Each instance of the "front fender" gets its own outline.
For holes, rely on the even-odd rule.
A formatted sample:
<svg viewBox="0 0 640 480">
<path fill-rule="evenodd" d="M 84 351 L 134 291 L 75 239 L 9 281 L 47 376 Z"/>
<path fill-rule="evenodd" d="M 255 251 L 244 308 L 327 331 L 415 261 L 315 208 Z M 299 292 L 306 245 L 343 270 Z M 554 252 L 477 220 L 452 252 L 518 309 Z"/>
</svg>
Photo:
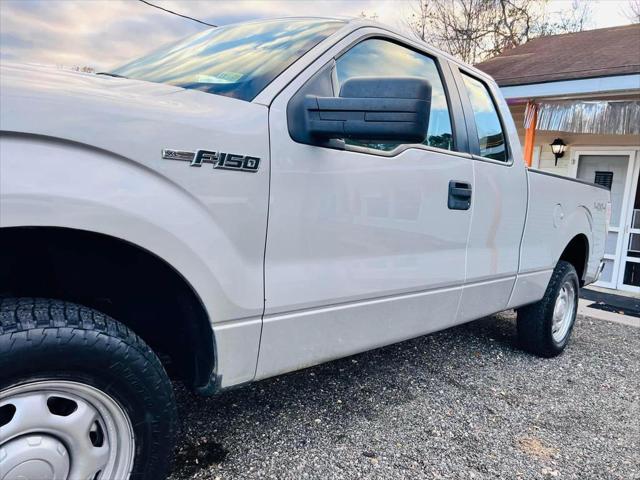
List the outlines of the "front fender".
<svg viewBox="0 0 640 480">
<path fill-rule="evenodd" d="M 215 216 L 199 199 L 157 172 L 129 159 L 81 144 L 38 136 L 5 134 L 0 139 L 0 227 L 43 226 L 70 228 L 105 234 L 134 244 L 162 258 L 187 280 L 201 300 L 209 316 L 216 335 L 219 376 L 225 375 L 225 383 L 237 383 L 251 379 L 255 369 L 263 304 L 262 264 L 247 258 Z M 229 324 L 243 326 L 229 330 Z M 237 343 L 241 331 L 243 343 Z M 263 246 L 264 236 L 259 241 Z"/>
<path fill-rule="evenodd" d="M 0 208 L 0 227 L 27 226 L 50 226 L 72 228 L 106 234 L 135 244 L 159 256 L 170 264 L 190 282 L 206 305 L 215 305 L 211 312 L 213 321 L 228 318 L 236 308 L 246 309 L 249 315 L 259 311 L 259 305 L 252 305 L 252 300 L 239 298 L 233 291 L 223 296 L 223 285 L 214 273 L 219 270 L 204 247 L 209 243 L 206 239 L 216 240 L 229 255 L 229 262 L 242 264 L 228 245 L 228 240 L 201 204 L 182 189 L 156 173 L 124 158 L 85 146 L 33 137 L 21 138 L 3 138 L 1 145 L 0 190 L 2 197 Z"/>
</svg>

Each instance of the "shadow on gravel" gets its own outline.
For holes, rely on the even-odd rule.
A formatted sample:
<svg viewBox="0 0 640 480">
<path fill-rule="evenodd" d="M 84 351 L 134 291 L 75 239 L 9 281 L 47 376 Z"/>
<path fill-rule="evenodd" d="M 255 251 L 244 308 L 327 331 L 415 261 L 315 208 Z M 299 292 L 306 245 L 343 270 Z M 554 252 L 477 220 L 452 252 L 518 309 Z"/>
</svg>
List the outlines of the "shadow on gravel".
<svg viewBox="0 0 640 480">
<path fill-rule="evenodd" d="M 515 324 L 507 315 L 483 319 L 429 335 L 259 382 L 209 398 L 201 398 L 176 383 L 176 392 L 182 425 L 181 440 L 176 456 L 174 479 L 184 479 L 204 469 L 216 468 L 225 464 L 233 457 L 245 455 L 253 449 L 272 443 L 271 448 L 278 450 L 277 442 L 287 439 L 282 449 L 304 449 L 307 442 L 316 441 L 316 437 L 331 428 L 331 441 L 338 444 L 346 438 L 344 433 L 364 422 L 370 422 L 420 395 L 425 388 L 445 386 L 468 391 L 477 388 L 461 380 L 471 360 L 482 368 L 492 364 L 491 353 L 524 356 L 516 347 Z M 370 458 L 376 454 L 366 450 L 360 454 Z"/>
<path fill-rule="evenodd" d="M 190 441 L 182 445 L 175 459 L 175 463 L 178 469 L 180 469 L 183 475 L 191 475 L 198 472 L 201 469 L 214 464 L 218 464 L 224 461 L 228 453 L 219 443 L 205 439 L 204 441 Z"/>
<path fill-rule="evenodd" d="M 199 398 L 180 385 L 175 384 L 182 429 L 172 480 L 243 480 L 273 478 L 280 480 L 319 479 L 424 480 L 437 478 L 486 480 L 498 478 L 542 480 L 558 477 L 568 480 L 640 480 L 640 422 L 640 330 L 612 323 L 579 318 L 566 353 L 553 359 L 541 359 L 522 352 L 517 348 L 514 315 L 508 312 L 451 329 L 238 388 L 211 398 Z"/>
</svg>

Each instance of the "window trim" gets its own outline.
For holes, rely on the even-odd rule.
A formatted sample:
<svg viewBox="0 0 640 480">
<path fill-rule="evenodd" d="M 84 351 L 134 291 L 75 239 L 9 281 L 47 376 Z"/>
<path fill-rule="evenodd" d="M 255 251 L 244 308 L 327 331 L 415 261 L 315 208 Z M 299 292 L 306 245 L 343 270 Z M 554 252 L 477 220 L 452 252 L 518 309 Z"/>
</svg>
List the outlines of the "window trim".
<svg viewBox="0 0 640 480">
<path fill-rule="evenodd" d="M 469 151 L 474 160 L 510 167 L 514 165 L 514 160 L 510 143 L 502 113 L 495 98 L 494 91 L 484 79 L 466 69 L 456 65 L 456 68 L 452 67 L 454 74 L 467 125 L 467 132 L 469 144 Z M 477 129 L 475 115 L 464 81 L 463 74 L 481 83 L 485 88 L 493 105 L 498 118 L 504 139 L 506 154 L 506 161 L 502 161 L 482 156 L 480 152 L 479 135 Z"/>
<path fill-rule="evenodd" d="M 359 153 L 368 154 L 385 157 L 389 157 L 389 158 L 397 156 L 407 150 L 411 149 L 428 151 L 436 153 L 446 154 L 464 158 L 472 159 L 474 156 L 467 152 L 459 152 L 461 151 L 443 149 L 439 147 L 431 146 L 423 144 L 405 144 L 399 145 L 392 150 L 385 151 L 362 146 L 345 144 L 344 148 L 340 150 Z"/>
<path fill-rule="evenodd" d="M 341 150 L 386 157 L 394 157 L 407 150 L 413 148 L 423 150 L 456 155 L 471 159 L 467 138 L 468 134 L 464 128 L 465 119 L 458 92 L 451 91 L 455 86 L 455 80 L 451 72 L 452 68 L 449 61 L 436 53 L 423 48 L 419 45 L 411 45 L 403 38 L 394 36 L 383 30 L 369 33 L 359 36 L 332 55 L 331 60 L 323 64 L 316 69 L 316 73 L 326 67 L 328 63 L 333 62 L 357 45 L 371 39 L 378 39 L 386 41 L 428 57 L 434 62 L 442 83 L 447 103 L 451 124 L 453 144 L 453 149 L 449 150 L 418 143 L 398 145 L 394 150 L 384 151 L 371 148 L 345 144 L 339 148 Z M 290 97 L 292 98 L 304 88 L 313 75 Z M 338 149 L 333 145 L 313 145 L 322 148 Z M 315 62 L 308 67 L 313 68 Z"/>
</svg>

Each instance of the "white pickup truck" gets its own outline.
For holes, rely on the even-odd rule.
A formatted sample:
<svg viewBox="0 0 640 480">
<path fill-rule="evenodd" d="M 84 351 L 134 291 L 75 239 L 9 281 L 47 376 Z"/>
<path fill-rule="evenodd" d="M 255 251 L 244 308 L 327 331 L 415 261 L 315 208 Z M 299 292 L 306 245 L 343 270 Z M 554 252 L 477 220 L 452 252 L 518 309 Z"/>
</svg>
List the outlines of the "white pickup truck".
<svg viewBox="0 0 640 480">
<path fill-rule="evenodd" d="M 603 255 L 609 197 L 607 189 L 525 168 L 514 123 L 493 79 L 431 47 L 365 21 L 299 18 L 238 24 L 207 30 L 111 71 L 96 75 L 4 63 L 1 73 L 0 208 L 0 478 L 111 479 L 159 480 L 167 476 L 175 440 L 176 412 L 170 375 L 206 394 L 440 330 L 508 309 L 518 309 L 519 344 L 534 354 L 552 358 L 566 347 L 575 320 L 579 288 L 597 279 Z"/>
</svg>

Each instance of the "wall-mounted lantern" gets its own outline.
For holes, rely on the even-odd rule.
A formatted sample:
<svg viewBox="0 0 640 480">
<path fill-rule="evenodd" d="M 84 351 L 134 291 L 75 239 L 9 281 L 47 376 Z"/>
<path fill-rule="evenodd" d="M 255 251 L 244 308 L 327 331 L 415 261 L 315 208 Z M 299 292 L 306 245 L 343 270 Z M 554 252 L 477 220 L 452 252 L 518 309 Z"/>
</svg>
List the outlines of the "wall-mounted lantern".
<svg viewBox="0 0 640 480">
<path fill-rule="evenodd" d="M 554 153 L 555 159 L 555 165 L 557 166 L 559 158 L 563 157 L 565 151 L 567 146 L 562 139 L 558 138 L 556 138 L 550 145 L 553 155 Z"/>
</svg>

